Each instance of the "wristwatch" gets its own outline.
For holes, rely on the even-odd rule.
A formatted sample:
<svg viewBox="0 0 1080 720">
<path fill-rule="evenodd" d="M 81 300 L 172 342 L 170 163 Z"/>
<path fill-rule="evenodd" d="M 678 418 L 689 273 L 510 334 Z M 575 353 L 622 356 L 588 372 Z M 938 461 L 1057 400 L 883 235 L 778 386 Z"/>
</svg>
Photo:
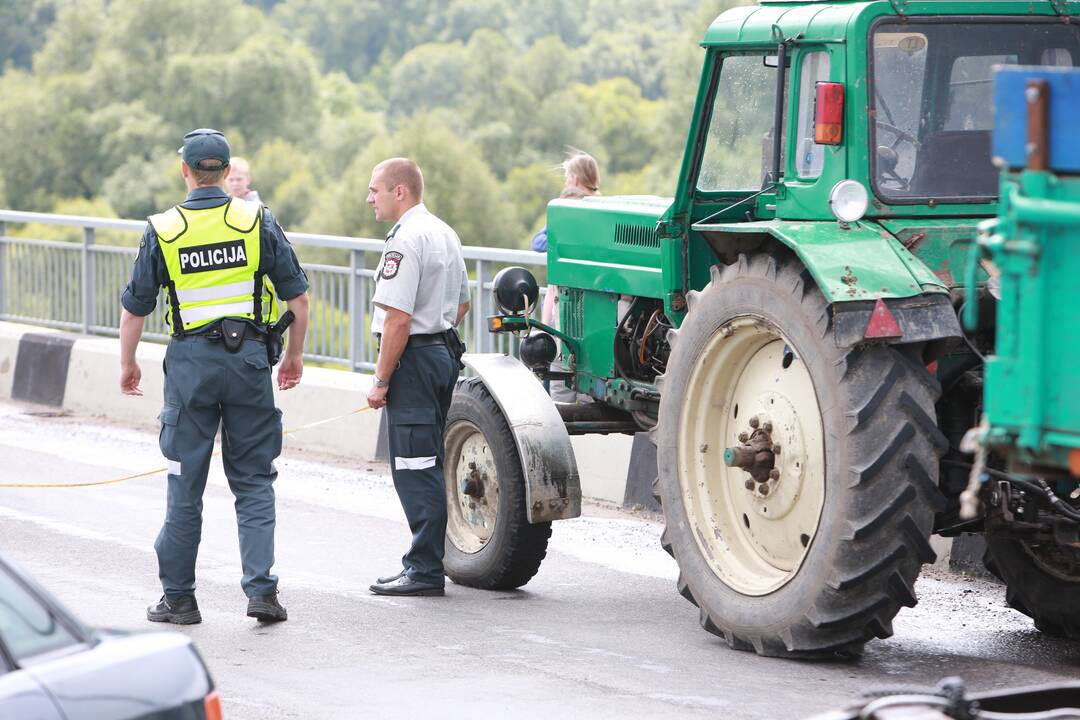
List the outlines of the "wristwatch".
<svg viewBox="0 0 1080 720">
<path fill-rule="evenodd" d="M 389 381 L 380 379 L 378 376 L 373 374 L 374 386 L 378 388 L 384 388 L 389 386 Z"/>
</svg>

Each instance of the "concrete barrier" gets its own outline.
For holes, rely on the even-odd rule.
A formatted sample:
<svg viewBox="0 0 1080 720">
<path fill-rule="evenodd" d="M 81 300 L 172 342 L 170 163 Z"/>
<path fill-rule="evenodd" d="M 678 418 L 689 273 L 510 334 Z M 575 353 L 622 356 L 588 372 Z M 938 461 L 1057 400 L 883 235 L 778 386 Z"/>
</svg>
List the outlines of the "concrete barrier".
<svg viewBox="0 0 1080 720">
<path fill-rule="evenodd" d="M 60 334 L 56 331 L 32 326 L 6 322 L 0 322 L 0 399 L 8 400 L 12 398 L 18 358 L 22 337 L 28 333 L 43 334 Z"/>
<path fill-rule="evenodd" d="M 163 396 L 163 373 L 164 345 L 142 341 L 136 355 L 142 371 L 142 397 L 123 395 L 119 389 L 119 343 L 117 339 L 72 335 L 29 326 L 0 322 L 0 398 L 39 402 L 27 396 L 27 387 L 14 387 L 17 374 L 22 381 L 33 376 L 35 389 L 63 400 L 55 405 L 74 413 L 105 418 L 136 427 L 155 430 Z M 330 454 L 361 463 L 376 461 L 381 411 L 353 412 L 366 406 L 366 395 L 372 381 L 371 375 L 307 366 L 300 386 L 286 392 L 274 391 L 286 431 L 332 418 L 339 419 L 286 436 L 285 446 Z M 623 502 L 632 440 L 629 436 L 591 436 L 573 438 L 585 497 L 619 503 Z M 52 366 L 49 374 L 18 372 L 20 346 L 25 357 L 29 335 L 47 335 L 48 339 L 35 338 L 34 367 Z"/>
</svg>

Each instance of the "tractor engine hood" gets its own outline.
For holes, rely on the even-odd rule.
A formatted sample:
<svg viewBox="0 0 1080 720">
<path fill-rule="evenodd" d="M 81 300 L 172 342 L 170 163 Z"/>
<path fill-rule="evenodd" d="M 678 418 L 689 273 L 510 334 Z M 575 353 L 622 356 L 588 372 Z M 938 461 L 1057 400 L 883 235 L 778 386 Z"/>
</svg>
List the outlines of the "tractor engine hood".
<svg viewBox="0 0 1080 720">
<path fill-rule="evenodd" d="M 653 196 L 618 196 L 614 197 L 593 197 L 576 200 L 553 200 L 548 207 L 548 263 L 549 279 L 553 284 L 603 292 L 660 297 L 662 284 L 661 259 L 661 242 L 656 232 L 657 221 L 671 205 L 672 199 Z"/>
</svg>

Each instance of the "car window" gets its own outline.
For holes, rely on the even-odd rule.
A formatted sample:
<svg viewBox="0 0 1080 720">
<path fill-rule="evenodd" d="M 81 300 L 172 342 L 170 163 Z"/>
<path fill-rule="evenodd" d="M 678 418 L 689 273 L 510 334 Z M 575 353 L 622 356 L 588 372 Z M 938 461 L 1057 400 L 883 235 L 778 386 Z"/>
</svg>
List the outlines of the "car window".
<svg viewBox="0 0 1080 720">
<path fill-rule="evenodd" d="M 0 639 L 16 663 L 30 657 L 76 644 L 80 641 L 60 623 L 45 605 L 4 568 L 0 567 Z"/>
</svg>

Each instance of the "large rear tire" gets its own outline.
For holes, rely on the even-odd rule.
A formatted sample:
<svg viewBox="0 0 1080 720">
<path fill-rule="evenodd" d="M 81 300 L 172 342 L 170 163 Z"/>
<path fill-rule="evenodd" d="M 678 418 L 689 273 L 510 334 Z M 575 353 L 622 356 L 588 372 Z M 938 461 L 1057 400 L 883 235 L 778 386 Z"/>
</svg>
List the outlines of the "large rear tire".
<svg viewBox="0 0 1080 720">
<path fill-rule="evenodd" d="M 770 656 L 818 656 L 859 654 L 866 640 L 892 635 L 891 621 L 901 607 L 916 604 L 913 586 L 922 564 L 935 558 L 928 541 L 935 511 L 944 503 L 937 487 L 938 461 L 947 444 L 934 419 L 934 404 L 941 390 L 914 349 L 881 345 L 852 349 L 836 348 L 826 301 L 802 265 L 790 255 L 755 254 L 714 272 L 708 287 L 688 297 L 689 312 L 681 327 L 670 335 L 672 351 L 664 378 L 657 431 L 658 487 L 667 524 L 661 542 L 680 564 L 679 592 L 700 608 L 700 624 L 735 647 Z M 749 435 L 768 426 L 776 473 L 756 476 L 728 464 Z"/>
<path fill-rule="evenodd" d="M 1037 629 L 1050 635 L 1080 640 L 1080 550 L 1049 544 L 1037 544 L 1024 540 L 988 533 L 984 565 L 1006 584 L 1006 601 L 1009 606 L 1032 618 Z"/>
<path fill-rule="evenodd" d="M 525 585 L 536 574 L 545 556 L 552 523 L 531 524 L 527 521 L 525 480 L 513 435 L 500 408 L 479 377 L 459 381 L 448 413 L 445 435 L 444 472 L 448 504 L 448 517 L 444 563 L 447 576 L 458 584 L 489 590 L 509 590 Z"/>
</svg>

